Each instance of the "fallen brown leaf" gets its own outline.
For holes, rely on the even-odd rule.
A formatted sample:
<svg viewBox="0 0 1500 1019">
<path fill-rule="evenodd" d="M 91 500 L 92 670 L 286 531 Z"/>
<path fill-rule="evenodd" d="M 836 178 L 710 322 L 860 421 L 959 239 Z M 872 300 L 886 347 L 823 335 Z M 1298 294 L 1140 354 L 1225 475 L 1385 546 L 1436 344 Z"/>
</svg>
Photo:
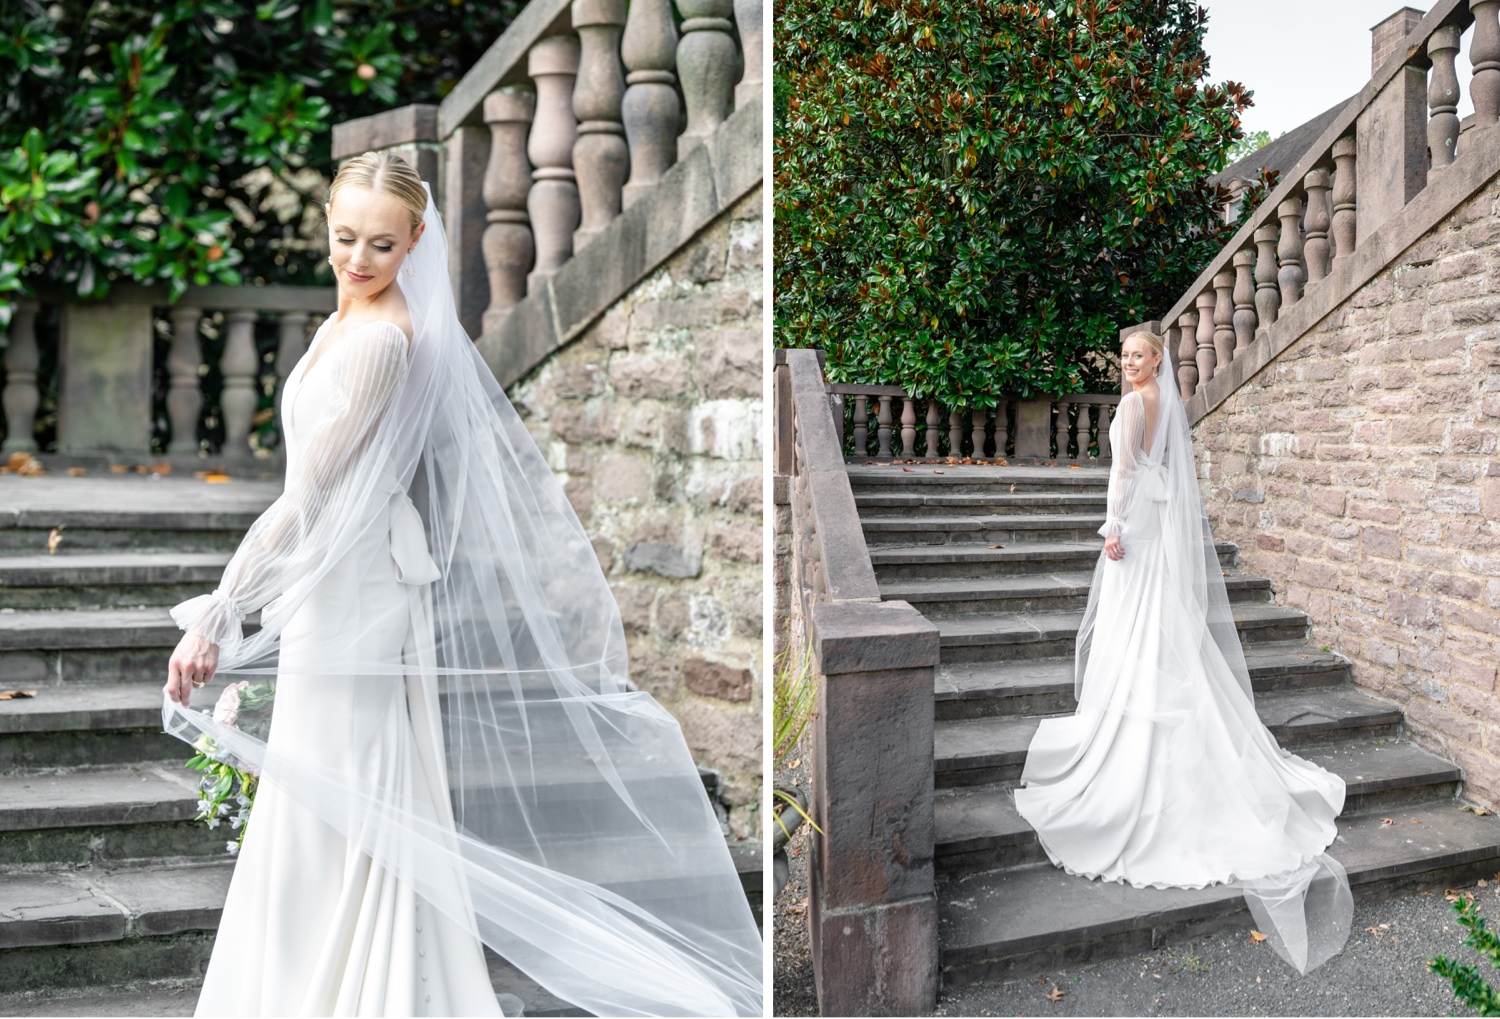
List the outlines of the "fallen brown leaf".
<svg viewBox="0 0 1500 1019">
<path fill-rule="evenodd" d="M 1079 465 L 1075 464 L 1071 464 L 1070 466 L 1069 464 L 1070 469 L 1081 469 Z"/>
<path fill-rule="evenodd" d="M 220 471 L 209 471 L 203 473 L 202 478 L 206 483 L 217 484 L 227 483 L 231 480 L 229 475 Z"/>
<path fill-rule="evenodd" d="M 172 473 L 172 465 L 168 462 L 160 462 L 149 467 L 150 473 L 164 475 L 168 475 Z"/>
<path fill-rule="evenodd" d="M 62 539 L 62 532 L 67 525 L 60 525 L 50 530 L 47 545 L 49 555 L 54 554 Z"/>
<path fill-rule="evenodd" d="M 1387 827 L 1395 824 L 1394 819 L 1390 818 L 1381 818 L 1380 821 L 1382 827 Z"/>
<path fill-rule="evenodd" d="M 1060 1001 L 1066 996 L 1067 992 L 1060 989 L 1058 985 L 1054 983 L 1050 991 L 1044 995 L 1045 1000 L 1055 1003 Z"/>
<path fill-rule="evenodd" d="M 38 690 L 33 689 L 31 690 L 8 690 L 0 691 L 0 701 L 32 698 L 36 696 Z"/>
<path fill-rule="evenodd" d="M 76 466 L 68 468 L 67 473 L 70 476 L 82 476 L 87 474 L 87 468 Z"/>
<path fill-rule="evenodd" d="M 992 545 L 986 547 L 989 549 L 1001 549 L 1005 547 L 1004 545 L 1000 545 L 996 545 Z"/>
<path fill-rule="evenodd" d="M 908 473 L 913 473 L 910 468 L 904 467 L 902 467 L 902 471 Z"/>
<path fill-rule="evenodd" d="M 1250 942 L 1251 944 L 1263 942 L 1266 940 L 1266 935 L 1259 931 L 1252 929 L 1250 933 Z"/>
<path fill-rule="evenodd" d="M 1455 903 L 1462 899 L 1472 902 L 1474 901 L 1474 894 L 1468 890 L 1450 889 L 1444 891 L 1444 898 L 1446 902 Z"/>
<path fill-rule="evenodd" d="M 120 464 L 111 464 L 108 467 L 109 473 L 120 474 L 126 473 L 130 470 L 128 466 Z"/>
<path fill-rule="evenodd" d="M 1391 925 L 1388 923 L 1367 927 L 1364 930 L 1376 937 L 1383 937 Z"/>
<path fill-rule="evenodd" d="M 940 475 L 945 473 L 944 471 L 940 470 L 934 470 L 933 473 L 936 474 Z"/>
<path fill-rule="evenodd" d="M 800 758 L 790 761 L 787 765 L 789 769 L 797 769 L 800 765 Z"/>
<path fill-rule="evenodd" d="M 1485 808 L 1477 806 L 1465 805 L 1461 807 L 1461 811 L 1473 813 L 1477 816 L 1491 816 L 1493 812 Z"/>
<path fill-rule="evenodd" d="M 1414 824 L 1420 824 L 1423 822 L 1419 819 L 1414 818 L 1410 819 L 1409 823 Z"/>
</svg>

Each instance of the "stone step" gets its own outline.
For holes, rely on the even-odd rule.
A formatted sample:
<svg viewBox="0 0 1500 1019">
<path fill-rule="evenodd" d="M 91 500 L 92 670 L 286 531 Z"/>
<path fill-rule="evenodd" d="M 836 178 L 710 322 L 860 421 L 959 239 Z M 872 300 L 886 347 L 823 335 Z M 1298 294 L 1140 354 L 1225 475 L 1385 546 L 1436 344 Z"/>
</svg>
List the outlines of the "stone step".
<svg viewBox="0 0 1500 1019">
<path fill-rule="evenodd" d="M 942 720 L 1007 715 L 1035 715 L 1073 712 L 1077 704 L 1074 695 L 1074 658 L 1065 658 L 960 664 L 940 664 L 935 679 L 935 718 Z M 1338 654 L 1319 651 L 1299 642 L 1246 646 L 1245 657 L 1256 695 L 1284 689 L 1307 689 L 1347 683 L 1351 677 L 1349 662 Z"/>
<path fill-rule="evenodd" d="M 105 551 L 41 554 L 0 555 L 0 605 L 19 610 L 38 610 L 153 606 L 169 606 L 215 587 L 230 558 L 229 552 L 133 551 Z"/>
<path fill-rule="evenodd" d="M 1403 719 L 1401 711 L 1349 686 L 1307 690 L 1282 690 L 1255 697 L 1257 713 L 1284 748 L 1326 745 L 1341 740 L 1395 737 Z M 997 716 L 934 722 L 934 769 L 936 785 L 940 788 L 1019 780 L 1029 744 L 1042 716 Z"/>
<path fill-rule="evenodd" d="M 165 679 L 166 660 L 182 636 L 165 606 L 143 608 L 0 611 L 0 671 L 6 686 L 25 687 L 78 683 L 95 684 Z"/>
<path fill-rule="evenodd" d="M 1066 965 L 1152 951 L 1208 933 L 1253 924 L 1239 889 L 1219 885 L 1201 889 L 1141 889 L 1071 876 L 1047 864 L 982 873 L 944 883 L 939 892 L 940 961 L 945 985 L 1002 981 Z M 1394 825 L 1383 825 L 1378 811 L 1344 820 L 1330 853 L 1346 867 L 1357 898 L 1375 898 L 1412 885 L 1439 882 L 1455 884 L 1494 874 L 1500 863 L 1500 820 L 1461 811 L 1458 802 L 1451 800 L 1402 809 Z"/>
<path fill-rule="evenodd" d="M 161 731 L 162 680 L 118 683 L 38 687 L 35 697 L 0 702 L 0 773 L 23 768 L 54 768 L 184 759 L 185 744 Z"/>
<path fill-rule="evenodd" d="M 1093 570 L 973 578 L 935 578 L 919 580 L 895 580 L 879 585 L 883 600 L 904 600 L 930 618 L 979 613 L 1046 612 L 1082 609 L 1086 606 L 1093 577 Z M 1229 599 L 1234 602 L 1250 601 L 1267 602 L 1273 597 L 1269 579 L 1234 572 L 1228 572 L 1224 579 Z"/>
<path fill-rule="evenodd" d="M 1103 539 L 1095 536 L 1088 541 L 1000 543 L 958 542 L 940 544 L 874 545 L 868 549 L 877 578 L 882 583 L 910 580 L 956 578 L 976 579 L 983 577 L 1044 573 L 1093 571 L 1103 549 Z M 1236 568 L 1238 548 L 1232 542 L 1220 542 L 1216 545 L 1222 568 L 1229 570 Z"/>
<path fill-rule="evenodd" d="M 1064 657 L 1073 652 L 1083 611 L 964 615 L 932 619 L 939 630 L 942 662 L 948 664 Z M 1241 640 L 1246 644 L 1306 640 L 1308 628 L 1307 616 L 1299 610 L 1269 603 L 1239 602 L 1231 605 Z"/>
<path fill-rule="evenodd" d="M 1013 795 L 1015 782 L 939 789 L 935 800 L 936 858 L 939 873 L 950 876 L 1045 862 L 1046 856 L 1030 825 L 1017 812 Z M 1345 817 L 1374 810 L 1384 813 L 1418 803 L 1451 800 L 1462 776 L 1459 768 L 1407 742 L 1365 740 L 1302 751 L 1298 755 L 1342 777 L 1346 783 Z"/>
<path fill-rule="evenodd" d="M 1109 471 L 1107 467 L 1027 466 L 1005 467 L 986 465 L 908 464 L 878 464 L 859 457 L 845 467 L 855 495 L 920 491 L 925 494 L 1026 493 L 1045 493 L 1095 491 L 1102 493 L 1107 490 Z"/>
<path fill-rule="evenodd" d="M 59 771 L 11 774 L 0 779 L 0 867 L 57 864 L 86 865 L 170 857 L 223 857 L 227 839 L 223 829 L 211 829 L 197 820 L 197 773 L 183 767 L 191 752 L 180 741 L 181 759 L 153 764 L 121 765 Z"/>
<path fill-rule="evenodd" d="M 1000 515 L 1052 512 L 1105 512 L 1107 495 L 1104 491 L 1064 492 L 992 492 L 952 494 L 933 494 L 925 491 L 882 493 L 868 493 L 861 489 L 855 495 L 856 505 L 863 515 L 893 515 L 893 511 L 898 511 L 910 517 L 953 516 L 969 513 Z"/>
<path fill-rule="evenodd" d="M 949 544 L 1041 542 L 1046 543 L 1088 541 L 1104 523 L 1104 514 L 1052 514 L 1030 515 L 892 516 L 861 513 L 861 525 L 868 545 L 944 545 Z"/>
</svg>

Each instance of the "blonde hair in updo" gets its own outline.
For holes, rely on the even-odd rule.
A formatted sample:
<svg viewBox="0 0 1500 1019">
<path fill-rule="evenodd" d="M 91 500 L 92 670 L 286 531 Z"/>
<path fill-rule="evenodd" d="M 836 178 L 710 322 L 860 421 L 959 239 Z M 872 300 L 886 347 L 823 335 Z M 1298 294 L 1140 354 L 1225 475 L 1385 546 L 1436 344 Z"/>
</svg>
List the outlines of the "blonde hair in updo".
<svg viewBox="0 0 1500 1019">
<path fill-rule="evenodd" d="M 361 187 L 396 198 L 409 212 L 413 232 L 421 224 L 429 198 L 418 174 L 405 160 L 391 153 L 370 151 L 349 159 L 338 171 L 330 187 L 328 200 L 331 205 L 337 193 L 344 187 Z"/>
<path fill-rule="evenodd" d="M 1163 338 L 1157 334 L 1145 329 L 1139 329 L 1128 334 L 1121 342 L 1123 347 L 1125 343 L 1134 338 L 1140 338 L 1146 341 L 1148 346 L 1165 362 L 1164 343 Z M 1157 373 L 1159 374 L 1162 365 L 1158 362 Z"/>
</svg>

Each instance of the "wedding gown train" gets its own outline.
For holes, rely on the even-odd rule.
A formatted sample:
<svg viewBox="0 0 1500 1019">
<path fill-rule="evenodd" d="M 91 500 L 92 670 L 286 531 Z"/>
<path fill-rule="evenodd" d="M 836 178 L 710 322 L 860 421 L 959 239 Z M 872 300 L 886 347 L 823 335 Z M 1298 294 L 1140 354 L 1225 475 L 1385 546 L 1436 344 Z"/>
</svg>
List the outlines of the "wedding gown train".
<svg viewBox="0 0 1500 1019">
<path fill-rule="evenodd" d="M 1311 969 L 1342 945 L 1348 926 L 1347 878 L 1325 851 L 1334 841 L 1345 792 L 1343 779 L 1281 748 L 1256 713 L 1238 643 L 1227 649 L 1209 631 L 1191 557 L 1185 554 L 1175 498 L 1190 502 L 1197 493 L 1173 492 L 1171 468 L 1182 470 L 1182 456 L 1169 465 L 1170 428 L 1159 431 L 1151 452 L 1145 451 L 1145 414 L 1140 394 L 1125 395 L 1110 430 L 1115 457 L 1109 484 L 1107 521 L 1100 534 L 1121 536 L 1123 560 L 1100 559 L 1081 637 L 1076 713 L 1042 720 L 1030 744 L 1015 803 L 1053 863 L 1072 874 L 1152 888 L 1198 888 L 1217 883 L 1240 883 L 1259 922 L 1274 933 L 1274 946 L 1300 970 Z M 1175 394 L 1163 388 L 1163 412 Z"/>
</svg>

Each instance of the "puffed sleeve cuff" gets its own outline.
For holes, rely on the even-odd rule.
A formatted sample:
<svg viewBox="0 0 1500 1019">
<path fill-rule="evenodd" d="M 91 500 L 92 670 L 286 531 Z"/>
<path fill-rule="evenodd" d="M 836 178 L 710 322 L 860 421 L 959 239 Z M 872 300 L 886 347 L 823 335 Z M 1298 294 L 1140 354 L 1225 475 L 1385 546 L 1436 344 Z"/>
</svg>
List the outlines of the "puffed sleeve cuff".
<svg viewBox="0 0 1500 1019">
<path fill-rule="evenodd" d="M 170 611 L 174 622 L 183 630 L 195 633 L 219 647 L 220 663 L 230 659 L 238 649 L 243 636 L 242 624 L 245 614 L 234 601 L 218 589 L 210 594 L 199 596 L 175 605 Z"/>
<path fill-rule="evenodd" d="M 1106 538 L 1114 537 L 1123 538 L 1125 531 L 1125 524 L 1122 518 L 1115 517 L 1108 517 L 1097 533 Z"/>
</svg>

